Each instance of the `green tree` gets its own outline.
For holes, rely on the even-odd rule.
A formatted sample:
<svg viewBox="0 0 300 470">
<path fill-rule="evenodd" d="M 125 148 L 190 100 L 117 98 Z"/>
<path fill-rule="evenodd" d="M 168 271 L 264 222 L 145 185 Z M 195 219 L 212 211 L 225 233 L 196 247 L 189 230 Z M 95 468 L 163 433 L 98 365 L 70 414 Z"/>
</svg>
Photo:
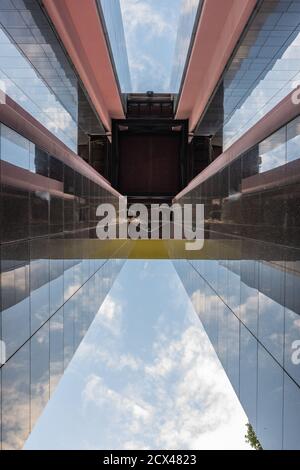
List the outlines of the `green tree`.
<svg viewBox="0 0 300 470">
<path fill-rule="evenodd" d="M 259 441 L 251 424 L 249 422 L 247 425 L 246 423 L 247 430 L 247 434 L 245 435 L 245 439 L 248 444 L 250 444 L 251 447 L 256 450 L 263 450 L 263 449 Z"/>
</svg>

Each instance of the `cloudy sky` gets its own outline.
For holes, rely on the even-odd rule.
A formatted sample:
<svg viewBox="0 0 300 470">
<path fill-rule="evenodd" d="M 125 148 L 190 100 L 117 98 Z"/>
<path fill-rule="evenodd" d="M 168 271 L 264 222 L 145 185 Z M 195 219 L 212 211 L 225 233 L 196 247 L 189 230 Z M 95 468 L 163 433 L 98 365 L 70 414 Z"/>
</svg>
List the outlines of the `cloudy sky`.
<svg viewBox="0 0 300 470">
<path fill-rule="evenodd" d="M 171 262 L 165 261 L 150 262 L 140 261 L 128 261 L 123 269 L 47 407 L 38 422 L 26 445 L 26 449 L 247 449 L 244 440 L 246 417 L 196 315 Z"/>
<path fill-rule="evenodd" d="M 170 83 L 173 65 L 175 58 L 175 49 L 180 15 L 189 15 L 192 9 L 195 10 L 199 0 L 164 0 L 120 0 L 126 41 L 127 45 L 128 57 L 133 89 L 134 92 L 145 92 L 148 90 L 152 90 L 156 92 L 175 92 L 179 90 L 170 89 Z M 186 34 L 190 36 L 192 27 L 188 21 L 186 24 Z M 186 48 L 183 46 L 183 55 L 186 56 Z"/>
</svg>

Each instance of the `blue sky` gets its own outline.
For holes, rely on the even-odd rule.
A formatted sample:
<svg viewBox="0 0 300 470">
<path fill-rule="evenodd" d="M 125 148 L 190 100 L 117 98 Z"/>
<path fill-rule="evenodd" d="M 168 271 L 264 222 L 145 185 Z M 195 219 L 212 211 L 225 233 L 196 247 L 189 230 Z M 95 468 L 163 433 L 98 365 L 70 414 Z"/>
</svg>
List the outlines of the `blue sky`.
<svg viewBox="0 0 300 470">
<path fill-rule="evenodd" d="M 156 92 L 168 92 L 175 91 L 169 89 L 172 68 L 174 57 L 177 30 L 182 0 L 120 0 L 127 46 L 129 64 L 131 75 L 133 90 L 135 92 L 145 92 L 149 90 Z"/>
<path fill-rule="evenodd" d="M 27 449 L 228 449 L 248 449 L 244 441 L 246 417 L 197 317 L 171 262 L 167 261 L 129 261 L 125 265 L 60 383 L 58 388 L 39 420 L 25 447 Z"/>
</svg>

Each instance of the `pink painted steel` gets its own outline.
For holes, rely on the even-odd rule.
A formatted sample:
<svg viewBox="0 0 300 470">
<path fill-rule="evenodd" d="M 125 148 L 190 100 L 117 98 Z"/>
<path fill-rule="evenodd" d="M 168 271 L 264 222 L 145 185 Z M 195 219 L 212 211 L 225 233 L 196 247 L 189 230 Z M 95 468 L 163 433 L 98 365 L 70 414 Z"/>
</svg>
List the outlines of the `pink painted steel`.
<svg viewBox="0 0 300 470">
<path fill-rule="evenodd" d="M 5 95 L 4 104 L 0 104 L 0 121 L 34 143 L 42 149 L 46 151 L 99 185 L 117 197 L 121 194 L 111 187 L 110 183 L 80 157 L 72 151 L 40 123 L 16 103 L 9 97 Z"/>
<path fill-rule="evenodd" d="M 198 26 L 185 80 L 179 102 L 176 117 L 178 119 L 185 119 L 189 118 L 190 122 L 189 129 L 191 133 L 194 129 L 203 113 L 208 102 L 243 31 L 256 5 L 257 0 L 204 0 L 203 7 Z"/>
<path fill-rule="evenodd" d="M 118 87 L 116 81 L 107 46 L 105 37 L 99 16 L 95 0 L 43 0 L 44 5 L 68 53 L 96 109 L 103 124 L 108 131 L 111 131 L 111 118 L 124 119 L 124 112 Z"/>
</svg>

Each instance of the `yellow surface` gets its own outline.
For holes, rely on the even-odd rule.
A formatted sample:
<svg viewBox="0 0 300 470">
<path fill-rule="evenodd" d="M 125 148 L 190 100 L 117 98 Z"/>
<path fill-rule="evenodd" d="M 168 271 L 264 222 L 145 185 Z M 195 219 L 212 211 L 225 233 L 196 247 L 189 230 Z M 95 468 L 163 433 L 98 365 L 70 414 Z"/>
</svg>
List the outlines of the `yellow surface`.
<svg viewBox="0 0 300 470">
<path fill-rule="evenodd" d="M 129 240 L 109 240 L 103 241 L 95 239 L 91 240 L 87 239 L 77 239 L 63 240 L 50 240 L 50 259 L 108 259 L 112 258 L 123 259 L 213 259 L 241 259 L 241 242 L 237 241 L 211 240 L 206 240 L 203 249 L 198 251 L 187 251 L 185 248 L 185 240 L 139 240 L 135 241 Z M 37 256 L 41 258 L 41 253 Z"/>
</svg>

